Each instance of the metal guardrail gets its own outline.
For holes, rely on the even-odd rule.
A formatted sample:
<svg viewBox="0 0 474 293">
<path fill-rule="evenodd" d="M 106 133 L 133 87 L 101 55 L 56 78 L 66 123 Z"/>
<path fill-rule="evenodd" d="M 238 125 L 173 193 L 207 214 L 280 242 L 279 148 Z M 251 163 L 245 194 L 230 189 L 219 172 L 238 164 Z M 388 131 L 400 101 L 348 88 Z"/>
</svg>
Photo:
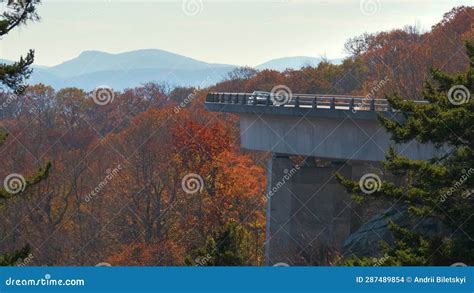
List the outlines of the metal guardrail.
<svg viewBox="0 0 474 293">
<path fill-rule="evenodd" d="M 315 109 L 351 110 L 356 111 L 393 111 L 386 99 L 376 99 L 359 96 L 335 95 L 322 95 L 300 94 L 279 95 L 267 92 L 241 93 L 234 93 L 212 92 L 206 96 L 206 103 L 244 105 L 274 107 L 285 107 Z M 414 101 L 418 103 L 427 103 L 427 101 Z"/>
</svg>

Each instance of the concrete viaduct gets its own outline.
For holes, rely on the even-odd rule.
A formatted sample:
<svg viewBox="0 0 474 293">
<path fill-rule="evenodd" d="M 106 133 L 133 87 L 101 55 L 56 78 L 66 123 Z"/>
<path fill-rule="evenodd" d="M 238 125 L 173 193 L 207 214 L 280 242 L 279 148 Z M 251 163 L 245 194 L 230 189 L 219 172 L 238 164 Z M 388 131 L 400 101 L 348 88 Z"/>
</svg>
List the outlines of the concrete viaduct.
<svg viewBox="0 0 474 293">
<path fill-rule="evenodd" d="M 211 111 L 232 113 L 240 116 L 240 134 L 242 147 L 251 150 L 271 152 L 271 157 L 268 162 L 267 210 L 266 215 L 267 220 L 265 256 L 267 265 L 285 262 L 290 265 L 326 265 L 331 263 L 331 256 L 342 255 L 345 240 L 385 206 L 355 206 L 346 192 L 334 177 L 334 172 L 338 171 L 347 177 L 357 181 L 366 174 L 376 174 L 381 177 L 389 176 L 383 170 L 379 162 L 385 158 L 385 154 L 390 145 L 399 153 L 413 159 L 430 159 L 440 151 L 431 145 L 422 145 L 414 141 L 404 144 L 394 144 L 387 132 L 377 119 L 377 112 L 397 120 L 404 119 L 392 109 L 386 100 L 367 99 L 363 97 L 328 95 L 276 94 L 264 92 L 252 93 L 209 93 L 204 106 Z M 289 156 L 304 156 L 304 163 L 300 165 Z"/>
</svg>

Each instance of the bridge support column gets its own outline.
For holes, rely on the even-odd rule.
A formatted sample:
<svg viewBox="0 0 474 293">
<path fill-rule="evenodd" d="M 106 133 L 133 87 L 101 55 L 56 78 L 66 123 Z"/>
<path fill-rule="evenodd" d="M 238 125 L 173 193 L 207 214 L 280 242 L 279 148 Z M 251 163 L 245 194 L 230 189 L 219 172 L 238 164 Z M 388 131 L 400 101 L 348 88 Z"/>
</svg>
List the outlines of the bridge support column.
<svg viewBox="0 0 474 293">
<path fill-rule="evenodd" d="M 344 162 L 316 161 L 313 157 L 308 157 L 303 165 L 295 166 L 287 156 L 273 155 L 268 162 L 267 210 L 266 245 L 266 265 L 274 265 L 281 262 L 290 265 L 327 265 L 341 252 L 344 242 L 355 228 L 355 223 L 350 195 L 346 193 L 344 189 L 334 177 L 334 172 L 339 172 L 352 179 L 352 166 Z"/>
<path fill-rule="evenodd" d="M 279 263 L 287 263 L 291 261 L 289 252 L 291 248 L 291 212 L 292 196 L 291 192 L 292 184 L 291 180 L 285 180 L 285 176 L 294 168 L 292 162 L 289 157 L 284 155 L 272 154 L 268 161 L 267 168 L 267 195 L 266 224 L 266 236 L 265 257 L 267 265 L 273 265 Z"/>
</svg>

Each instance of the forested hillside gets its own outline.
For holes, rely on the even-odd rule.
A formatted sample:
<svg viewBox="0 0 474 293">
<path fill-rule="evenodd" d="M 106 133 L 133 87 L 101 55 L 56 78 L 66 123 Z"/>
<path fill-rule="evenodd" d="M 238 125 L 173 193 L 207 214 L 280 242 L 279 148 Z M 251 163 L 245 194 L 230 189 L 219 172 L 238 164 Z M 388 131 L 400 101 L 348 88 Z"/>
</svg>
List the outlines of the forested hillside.
<svg viewBox="0 0 474 293">
<path fill-rule="evenodd" d="M 265 154 L 250 153 L 239 149 L 238 117 L 206 111 L 203 106 L 205 96 L 210 91 L 251 92 L 256 90 L 269 91 L 276 85 L 287 85 L 294 93 L 343 94 L 369 95 L 377 98 L 396 92 L 414 99 L 420 99 L 424 80 L 429 78 L 432 66 L 450 72 L 465 71 L 469 64 L 464 45 L 465 40 L 474 40 L 474 8 L 460 7 L 445 14 L 443 20 L 427 32 L 421 33 L 414 27 L 357 36 L 347 41 L 346 48 L 351 56 L 338 65 L 322 62 L 318 66 L 280 72 L 268 70 L 259 71 L 249 68 L 238 68 L 224 81 L 209 88 L 171 88 L 162 84 L 150 83 L 120 92 L 104 88 L 91 92 L 76 88 L 66 88 L 56 91 L 47 85 L 41 84 L 28 87 L 23 95 L 4 92 L 0 97 L 0 127 L 10 134 L 0 150 L 2 157 L 1 179 L 14 172 L 28 178 L 34 177 L 36 170 L 51 161 L 52 165 L 48 177 L 27 191 L 27 195 L 7 201 L 1 214 L 0 228 L 4 231 L 0 245 L 2 251 L 14 250 L 28 242 L 32 248 L 32 265 L 94 265 L 105 261 L 113 265 L 185 265 L 186 258 L 195 258 L 197 250 L 205 245 L 209 235 L 230 223 L 238 223 L 247 235 L 243 244 L 252 265 L 262 265 L 265 236 Z M 190 263 L 205 265 L 205 258 Z"/>
</svg>

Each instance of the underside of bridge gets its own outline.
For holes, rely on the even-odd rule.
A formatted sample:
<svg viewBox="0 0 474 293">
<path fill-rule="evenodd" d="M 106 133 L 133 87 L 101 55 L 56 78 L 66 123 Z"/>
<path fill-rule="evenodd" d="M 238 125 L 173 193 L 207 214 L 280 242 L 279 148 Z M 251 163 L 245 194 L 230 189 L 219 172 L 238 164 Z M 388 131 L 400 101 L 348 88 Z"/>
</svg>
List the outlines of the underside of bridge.
<svg viewBox="0 0 474 293">
<path fill-rule="evenodd" d="M 368 102 L 361 98 L 333 96 L 292 95 L 283 105 L 272 103 L 273 98 L 271 94 L 209 93 L 205 105 L 208 110 L 238 114 L 240 118 L 241 147 L 252 150 L 271 152 L 272 155 L 268 162 L 267 210 L 266 215 L 267 224 L 266 235 L 266 263 L 270 265 L 285 263 L 289 265 L 328 265 L 341 256 L 374 256 L 380 253 L 378 249 L 378 240 L 386 239 L 382 229 L 370 229 L 373 237 L 366 239 L 357 239 L 358 243 L 352 243 L 354 233 L 360 232 L 363 225 L 390 207 L 391 203 L 380 201 L 358 204 L 351 200 L 351 197 L 335 179 L 334 173 L 338 172 L 348 178 L 358 181 L 366 174 L 375 174 L 378 178 L 383 179 L 390 175 L 383 170 L 380 161 L 384 159 L 386 150 L 392 147 L 399 153 L 413 159 L 428 159 L 447 150 L 437 150 L 433 145 L 422 145 L 416 142 L 404 144 L 395 144 L 390 140 L 390 136 L 377 120 L 377 112 L 399 121 L 404 118 L 391 110 L 386 101 L 378 100 Z"/>
<path fill-rule="evenodd" d="M 361 256 L 368 253 L 361 251 L 351 251 L 351 246 L 344 246 L 351 235 L 378 213 L 388 208 L 389 204 L 381 201 L 377 202 L 358 204 L 352 201 L 350 196 L 333 176 L 336 171 L 347 177 L 357 181 L 365 174 L 372 173 L 383 178 L 384 175 L 380 164 L 372 162 L 348 161 L 337 161 L 311 157 L 306 157 L 303 163 L 296 163 L 287 155 L 275 154 L 268 160 L 268 175 L 267 200 L 266 264 L 271 265 L 279 263 L 286 263 L 290 265 L 329 265 L 339 256 L 350 254 Z"/>
</svg>

